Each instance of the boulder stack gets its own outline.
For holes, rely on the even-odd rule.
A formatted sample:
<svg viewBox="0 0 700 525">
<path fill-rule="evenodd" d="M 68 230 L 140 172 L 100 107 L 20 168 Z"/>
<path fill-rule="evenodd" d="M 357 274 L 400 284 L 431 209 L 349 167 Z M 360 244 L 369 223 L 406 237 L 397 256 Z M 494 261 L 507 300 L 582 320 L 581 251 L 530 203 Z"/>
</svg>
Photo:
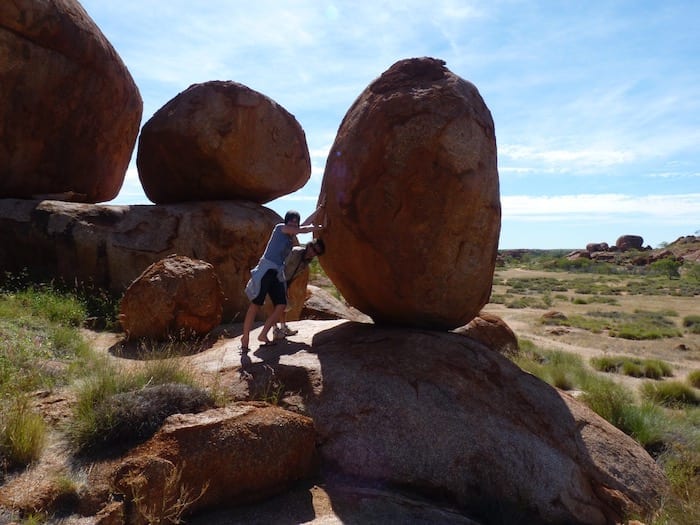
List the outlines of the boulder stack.
<svg viewBox="0 0 700 525">
<path fill-rule="evenodd" d="M 0 197 L 27 198 L 49 194 L 51 198 L 95 203 L 114 199 L 121 188 L 139 129 L 143 103 L 134 81 L 116 52 L 77 0 L 42 2 L 27 0 L 0 2 L 0 34 L 2 93 L 0 100 Z"/>
<path fill-rule="evenodd" d="M 367 87 L 350 108 L 341 125 L 327 160 L 319 203 L 325 205 L 327 230 L 324 235 L 327 251 L 319 262 L 347 301 L 379 323 L 450 329 L 467 324 L 489 300 L 500 229 L 500 204 L 495 133 L 492 116 L 475 86 L 449 71 L 442 60 L 427 58 L 400 60 Z"/>
</svg>

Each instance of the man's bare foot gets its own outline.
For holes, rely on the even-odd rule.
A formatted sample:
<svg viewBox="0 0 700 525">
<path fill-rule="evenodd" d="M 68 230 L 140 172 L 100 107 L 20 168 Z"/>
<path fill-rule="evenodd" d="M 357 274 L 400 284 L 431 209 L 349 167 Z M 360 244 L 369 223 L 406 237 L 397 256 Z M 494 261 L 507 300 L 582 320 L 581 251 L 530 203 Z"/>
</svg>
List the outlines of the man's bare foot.
<svg viewBox="0 0 700 525">
<path fill-rule="evenodd" d="M 273 341 L 272 341 L 268 339 L 266 334 L 261 333 L 258 337 L 258 341 L 264 346 L 270 345 L 274 345 L 275 343 L 274 339 Z"/>
</svg>

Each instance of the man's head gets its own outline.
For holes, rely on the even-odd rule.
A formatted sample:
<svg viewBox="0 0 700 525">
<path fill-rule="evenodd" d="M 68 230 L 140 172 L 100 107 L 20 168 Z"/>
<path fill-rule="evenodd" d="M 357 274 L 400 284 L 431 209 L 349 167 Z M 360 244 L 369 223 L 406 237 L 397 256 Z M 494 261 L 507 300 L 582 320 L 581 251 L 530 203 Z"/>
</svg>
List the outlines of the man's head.
<svg viewBox="0 0 700 525">
<path fill-rule="evenodd" d="M 322 256 L 325 252 L 325 244 L 322 239 L 314 239 L 314 240 L 306 244 L 306 258 L 310 260 L 311 259 L 316 256 Z"/>
<path fill-rule="evenodd" d="M 291 222 L 296 222 L 297 226 L 300 222 L 300 216 L 299 212 L 292 210 L 286 212 L 284 219 L 284 224 L 286 225 L 290 223 Z"/>
</svg>

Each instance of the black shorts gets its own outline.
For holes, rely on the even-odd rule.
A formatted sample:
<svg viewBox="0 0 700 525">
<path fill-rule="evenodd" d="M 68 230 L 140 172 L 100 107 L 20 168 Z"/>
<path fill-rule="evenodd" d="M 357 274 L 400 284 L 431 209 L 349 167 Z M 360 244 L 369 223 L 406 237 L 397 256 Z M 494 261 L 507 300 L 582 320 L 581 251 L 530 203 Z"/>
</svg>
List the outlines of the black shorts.
<svg viewBox="0 0 700 525">
<path fill-rule="evenodd" d="M 269 269 L 264 275 L 261 280 L 261 285 L 259 294 L 251 301 L 260 307 L 264 302 L 265 297 L 268 293 L 274 305 L 287 304 L 285 283 L 281 282 L 277 277 L 277 271 L 273 269 Z"/>
</svg>

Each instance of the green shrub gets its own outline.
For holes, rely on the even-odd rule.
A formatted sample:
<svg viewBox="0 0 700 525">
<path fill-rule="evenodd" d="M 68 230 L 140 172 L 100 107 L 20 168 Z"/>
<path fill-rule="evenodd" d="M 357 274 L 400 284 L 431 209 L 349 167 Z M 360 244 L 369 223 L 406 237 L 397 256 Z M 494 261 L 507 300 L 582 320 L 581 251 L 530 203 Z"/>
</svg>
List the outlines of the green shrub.
<svg viewBox="0 0 700 525">
<path fill-rule="evenodd" d="M 595 318 L 591 318 L 590 316 L 572 315 L 569 318 L 569 325 L 573 327 L 584 329 L 596 333 L 600 333 L 610 328 L 611 326 L 611 322 L 605 319 Z"/>
<path fill-rule="evenodd" d="M 179 412 L 198 411 L 215 405 L 211 396 L 194 385 L 193 377 L 177 360 L 150 360 L 141 371 L 134 373 L 123 372 L 104 364 L 83 384 L 78 393 L 78 399 L 74 412 L 74 419 L 68 432 L 76 452 L 99 452 L 106 448 L 117 446 L 125 447 L 148 438 L 153 434 L 168 415 Z"/>
<path fill-rule="evenodd" d="M 633 403 L 634 398 L 631 392 L 623 386 L 610 380 L 591 377 L 584 386 L 585 391 L 581 399 L 595 412 L 615 426 L 622 429 L 625 425 L 625 417 L 628 417 L 628 407 Z"/>
<path fill-rule="evenodd" d="M 692 387 L 700 389 L 700 370 L 693 370 L 688 376 L 688 381 L 689 383 Z"/>
<path fill-rule="evenodd" d="M 687 328 L 689 332 L 696 334 L 700 334 L 700 315 L 690 315 L 683 318 L 682 324 L 684 328 Z"/>
<path fill-rule="evenodd" d="M 29 309 L 32 314 L 50 321 L 54 323 L 58 323 L 69 326 L 77 326 L 81 325 L 86 316 L 86 311 L 84 307 L 75 297 L 68 295 L 63 295 L 49 287 L 40 287 L 38 288 L 31 288 L 19 292 L 15 295 L 15 299 L 23 306 Z"/>
<path fill-rule="evenodd" d="M 618 412 L 618 428 L 632 437 L 654 455 L 665 448 L 665 444 L 667 425 L 666 418 L 661 408 L 655 404 L 650 402 L 646 402 L 641 405 L 628 405 L 620 408 Z"/>
<path fill-rule="evenodd" d="M 80 373 L 86 361 L 92 353 L 90 347 L 83 339 L 77 327 L 83 311 L 78 303 L 71 297 L 63 297 L 59 294 L 43 290 L 30 289 L 13 292 L 0 292 L 0 395 L 8 395 L 12 396 L 41 388 L 51 388 L 58 384 L 65 384 L 73 373 Z M 57 360 L 69 365 L 65 369 L 54 367 L 50 373 L 42 372 L 42 363 Z"/>
<path fill-rule="evenodd" d="M 41 416 L 31 409 L 27 396 L 20 396 L 14 398 L 2 412 L 2 421 L 0 425 L 0 457 L 4 457 L 8 468 L 21 467 L 25 466 L 39 458 L 43 450 L 46 438 L 46 426 Z"/>
<path fill-rule="evenodd" d="M 635 361 L 629 360 L 625 360 L 622 364 L 622 374 L 633 377 L 641 377 L 645 374 L 642 368 L 641 363 Z"/>
<path fill-rule="evenodd" d="M 582 359 L 576 354 L 561 351 L 541 350 L 537 349 L 531 341 L 524 340 L 519 341 L 520 355 L 513 358 L 514 362 L 524 370 L 533 374 L 551 385 L 564 390 L 570 390 L 578 388 L 583 382 L 586 374 Z"/>
<path fill-rule="evenodd" d="M 597 333 L 607 329 L 610 336 L 634 340 L 649 340 L 670 337 L 677 337 L 682 335 L 674 323 L 665 317 L 677 315 L 674 311 L 650 312 L 638 310 L 631 314 L 617 311 L 595 311 L 587 312 L 585 319 L 579 316 L 571 316 L 572 325 Z M 594 318 L 593 321 L 587 318 Z"/>
<path fill-rule="evenodd" d="M 682 276 L 686 278 L 690 281 L 696 282 L 700 283 L 700 263 L 693 263 L 689 261 L 684 263 L 682 268 L 683 272 Z"/>
<path fill-rule="evenodd" d="M 641 392 L 643 398 L 650 401 L 669 407 L 682 407 L 688 405 L 700 405 L 700 396 L 694 392 L 691 387 L 679 381 L 667 381 L 659 383 L 646 383 L 642 385 Z"/>
<path fill-rule="evenodd" d="M 651 359 L 642 359 L 623 356 L 602 356 L 604 357 L 591 358 L 590 362 L 593 368 L 597 370 L 609 373 L 621 373 L 633 377 L 645 377 L 655 379 L 672 376 L 672 369 L 669 364 L 659 360 Z"/>
</svg>

